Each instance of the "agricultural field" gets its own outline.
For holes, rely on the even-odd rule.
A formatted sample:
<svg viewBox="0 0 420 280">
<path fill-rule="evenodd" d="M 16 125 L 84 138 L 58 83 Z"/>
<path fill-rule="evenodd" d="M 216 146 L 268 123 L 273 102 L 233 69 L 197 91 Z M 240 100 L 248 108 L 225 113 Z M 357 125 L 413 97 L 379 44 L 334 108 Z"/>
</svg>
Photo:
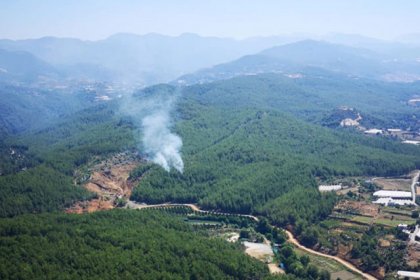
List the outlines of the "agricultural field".
<svg viewBox="0 0 420 280">
<path fill-rule="evenodd" d="M 378 225 L 392 228 L 396 227 L 400 224 L 414 225 L 416 221 L 411 215 L 413 209 L 409 206 L 405 207 L 387 207 L 372 203 L 369 199 L 370 193 L 362 192 L 364 193 L 356 192 L 351 198 L 349 195 L 343 196 L 334 208 L 330 217 L 339 219 L 346 222 L 346 223 L 371 226 L 369 225 Z M 390 187 L 393 181 L 393 186 L 403 188 L 405 183 L 403 184 L 401 179 L 375 179 L 374 182 L 388 182 L 388 187 Z M 410 183 L 412 180 L 407 179 Z M 409 183 L 408 188 L 410 188 Z"/>
<path fill-rule="evenodd" d="M 408 245 L 408 236 L 396 227 L 401 224 L 406 224 L 410 227 L 414 227 L 416 219 L 412 217 L 413 207 L 388 207 L 372 203 L 372 193 L 379 189 L 409 191 L 411 183 L 411 174 L 400 178 L 376 178 L 372 180 L 362 180 L 359 187 L 352 187 L 352 192 L 336 192 L 340 197 L 328 219 L 320 223 L 319 242 L 316 246 L 318 250 L 343 258 L 354 264 L 378 278 L 382 279 L 397 267 L 416 267 L 415 259 L 418 253 L 418 249 Z M 336 275 L 330 270 L 332 279 L 352 279 L 350 274 L 344 273 Z"/>
<path fill-rule="evenodd" d="M 378 215 L 377 217 L 357 216 L 353 216 L 350 220 L 350 222 L 354 222 L 356 223 L 370 225 L 374 224 L 376 225 L 380 225 L 393 228 L 393 227 L 397 227 L 400 224 L 405 224 L 410 225 L 415 224 L 415 220 L 413 219 L 400 216 L 393 218 L 395 216 L 383 215 Z"/>
<path fill-rule="evenodd" d="M 311 263 L 320 269 L 326 269 L 331 275 L 332 280 L 340 279 L 345 280 L 350 280 L 363 279 L 362 277 L 348 270 L 341 264 L 331 259 L 316 255 L 312 254 L 309 254 L 301 249 L 297 248 L 295 250 L 299 257 L 304 256 L 308 256 Z"/>
<path fill-rule="evenodd" d="M 409 191 L 410 191 L 411 182 L 411 178 L 375 178 L 373 181 L 377 186 L 384 190 Z"/>
</svg>

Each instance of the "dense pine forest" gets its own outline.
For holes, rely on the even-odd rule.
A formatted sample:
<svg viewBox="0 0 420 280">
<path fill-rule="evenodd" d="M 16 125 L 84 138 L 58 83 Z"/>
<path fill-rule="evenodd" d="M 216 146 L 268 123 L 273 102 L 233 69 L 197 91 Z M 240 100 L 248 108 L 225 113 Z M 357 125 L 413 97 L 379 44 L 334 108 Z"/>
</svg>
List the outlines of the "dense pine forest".
<svg viewBox="0 0 420 280">
<path fill-rule="evenodd" d="M 50 214 L 34 215 L 25 215 L 12 219 L 1 219 L 0 234 L 0 279 L 73 279 L 77 278 L 90 279 L 264 279 L 270 275 L 264 264 L 245 255 L 240 251 L 237 244 L 231 244 L 219 239 L 209 239 L 193 229 L 177 218 L 154 212 L 143 212 L 116 210 L 99 213 L 84 215 Z"/>
<path fill-rule="evenodd" d="M 381 83 L 353 82 L 354 92 L 361 94 L 359 99 L 343 100 L 341 92 L 349 90 L 347 78 L 336 81 L 336 76 L 319 78 L 317 91 L 307 89 L 315 82 L 310 78 L 296 81 L 273 75 L 264 75 L 255 77 L 244 77 L 231 80 L 183 88 L 173 113 L 176 120 L 175 129 L 183 138 L 184 146 L 182 152 L 186 163 L 183 175 L 175 171 L 167 173 L 156 165 L 140 166 L 143 179 L 132 195 L 133 200 L 152 203 L 165 202 L 197 202 L 205 208 L 237 212 L 267 214 L 280 225 L 301 219 L 312 222 L 327 215 L 334 202 L 334 197 L 320 196 L 316 189 L 315 177 L 326 178 L 337 175 L 381 175 L 385 176 L 403 174 L 420 166 L 419 148 L 381 137 L 369 138 L 351 130 L 333 129 L 321 126 L 323 117 L 339 105 L 359 106 L 361 110 L 368 110 L 369 101 L 376 97 L 383 107 L 392 112 L 404 114 L 413 114 L 412 109 L 401 103 L 395 107 L 392 98 L 402 98 L 416 90 L 413 85 L 407 87 L 402 93 L 395 97 L 379 98 L 385 90 L 392 91 L 392 84 L 388 87 Z M 141 154 L 143 149 L 134 136 L 138 128 L 130 119 L 120 111 L 118 103 L 113 102 L 94 106 L 64 117 L 56 124 L 40 130 L 17 135 L 10 134 L 1 142 L 4 159 L 2 163 L 1 216 L 6 217 L 22 213 L 52 211 L 68 206 L 75 201 L 93 197 L 80 187 L 72 185 L 72 176 L 75 169 L 84 164 L 93 156 L 99 156 L 129 149 L 138 149 Z M 161 85 L 136 93 L 139 103 L 144 94 L 174 94 L 175 87 Z M 368 111 L 391 125 L 393 121 L 386 114 Z M 322 204 L 312 204 L 313 200 L 321 200 Z M 298 205 L 307 205 L 303 213 Z M 16 172 L 24 166 L 26 171 Z"/>
<path fill-rule="evenodd" d="M 115 105 L 105 106 L 96 106 L 79 112 L 52 126 L 33 133 L 7 136 L 1 144 L 4 152 L 1 168 L 4 176 L 0 176 L 1 192 L 0 199 L 1 217 L 8 217 L 24 213 L 53 211 L 71 206 L 76 201 L 93 198 L 94 194 L 88 192 L 82 187 L 73 185 L 73 173 L 76 168 L 84 164 L 93 156 L 102 156 L 129 148 L 134 146 L 134 142 L 129 125 L 115 115 Z"/>
<path fill-rule="evenodd" d="M 173 169 L 170 173 L 152 162 L 140 164 L 131 174 L 131 178 L 140 180 L 130 196 L 132 200 L 148 203 L 195 203 L 204 209 L 235 213 L 252 214 L 267 218 L 270 223 L 283 227 L 292 226 L 302 242 L 310 247 L 318 242 L 318 232 L 310 227 L 327 218 L 338 199 L 333 193 L 321 194 L 317 189 L 317 181 L 337 176 L 390 176 L 403 174 L 420 167 L 420 149 L 412 145 L 404 145 L 393 139 L 381 136 L 368 137 L 353 129 L 331 125 L 331 116 L 339 106 L 351 106 L 362 112 L 369 123 L 385 128 L 411 125 L 417 112 L 403 102 L 418 88 L 417 84 L 401 86 L 399 94 L 393 95 L 395 85 L 363 80 L 350 82 L 348 78 L 333 75 L 299 80 L 286 79 L 281 75 L 269 74 L 178 88 L 172 85 L 159 85 L 140 90 L 133 95 L 133 101 L 141 103 L 143 98 L 158 95 L 177 98 L 171 114 L 173 118 L 173 130 L 183 138 L 182 156 L 186 165 L 183 174 Z M 53 123 L 44 124 L 40 129 L 29 128 L 18 133 L 9 127 L 4 127 L 0 147 L 2 152 L 0 184 L 1 278 L 37 278 L 43 275 L 49 279 L 96 278 L 172 279 L 272 279 L 264 265 L 245 256 L 236 245 L 231 245 L 221 240 L 211 239 L 180 221 L 164 215 L 121 210 L 79 216 L 59 213 L 79 201 L 97 197 L 74 182 L 74 171 L 85 165 L 94 157 L 105 158 L 114 153 L 129 150 L 138 152 L 143 157 L 147 156 L 139 140 L 142 134 L 138 121 L 125 114 L 121 108 L 122 99 L 103 103 L 93 103 L 75 112 L 67 112 Z M 310 278 L 311 265 L 303 272 L 289 271 L 290 277 Z M 344 98 L 349 90 L 360 98 L 348 99 Z M 376 110 L 371 105 L 374 99 L 383 110 Z M 293 254 L 290 261 L 300 262 Z M 318 275 L 318 279 L 327 279 L 326 275 Z"/>
<path fill-rule="evenodd" d="M 391 0 L 249 1 L 238 0 L 186 1 L 27 0 L 23 1 L 0 1 L 0 280 L 78 279 L 213 280 L 390 280 L 420 274 L 420 109 L 420 2 L 408 1 L 402 5 Z"/>
<path fill-rule="evenodd" d="M 348 89 L 348 80 L 343 77 L 341 83 L 334 82 L 335 76 L 320 79 L 316 92 L 308 87 L 314 83 L 312 78 L 302 81 L 292 81 L 273 75 L 264 75 L 257 77 L 242 77 L 227 81 L 185 88 L 176 112 L 178 120 L 175 130 L 183 137 L 185 146 L 183 153 L 186 160 L 186 168 L 183 174 L 175 172 L 168 173 L 157 167 L 147 170 L 143 179 L 132 195 L 132 199 L 154 203 L 171 201 L 180 202 L 197 202 L 205 208 L 244 213 L 263 213 L 269 215 L 276 223 L 283 225 L 299 221 L 314 222 L 327 216 L 335 202 L 333 196 L 321 196 L 316 189 L 315 177 L 371 175 L 384 176 L 403 174 L 420 166 L 418 147 L 404 145 L 392 140 L 379 137 L 369 138 L 350 129 L 330 129 L 322 126 L 322 119 L 328 109 L 332 110 L 340 105 L 357 106 L 367 110 L 367 105 L 363 106 L 360 99 L 364 98 L 366 103 L 375 96 L 380 98 L 384 84 L 375 84 L 368 86 L 365 80 L 353 87 L 361 96 L 353 102 L 349 99 L 343 101 L 340 92 Z M 393 111 L 410 114 L 412 109 L 403 105 L 395 106 L 393 102 L 380 100 L 381 105 Z M 157 86 L 137 96 L 150 95 L 150 90 L 157 94 L 170 94 L 176 89 L 165 86 Z M 379 118 L 386 118 L 390 126 L 392 121 L 383 113 Z M 362 86 L 368 94 L 362 96 Z M 413 89 L 408 88 L 406 95 L 410 94 Z"/>
</svg>

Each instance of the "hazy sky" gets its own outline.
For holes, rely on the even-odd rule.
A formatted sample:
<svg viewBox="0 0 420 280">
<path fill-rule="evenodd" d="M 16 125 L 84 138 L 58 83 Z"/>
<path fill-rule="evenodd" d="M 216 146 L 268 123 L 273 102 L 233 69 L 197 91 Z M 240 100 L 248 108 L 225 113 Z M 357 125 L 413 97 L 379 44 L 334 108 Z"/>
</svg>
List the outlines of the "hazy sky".
<svg viewBox="0 0 420 280">
<path fill-rule="evenodd" d="M 317 35 L 333 32 L 346 33 L 355 33 L 380 38 L 391 39 L 401 34 L 420 33 L 420 1 L 416 0 L 257 0 L 155 0 L 146 1 L 136 0 L 0 0 L 0 38 L 22 39 L 46 36 L 75 37 L 85 39 L 101 39 L 118 32 L 127 32 L 141 34 L 153 32 L 171 35 L 190 32 L 206 35 L 241 38 L 262 35 L 274 35 L 294 33 L 309 33 Z"/>
</svg>

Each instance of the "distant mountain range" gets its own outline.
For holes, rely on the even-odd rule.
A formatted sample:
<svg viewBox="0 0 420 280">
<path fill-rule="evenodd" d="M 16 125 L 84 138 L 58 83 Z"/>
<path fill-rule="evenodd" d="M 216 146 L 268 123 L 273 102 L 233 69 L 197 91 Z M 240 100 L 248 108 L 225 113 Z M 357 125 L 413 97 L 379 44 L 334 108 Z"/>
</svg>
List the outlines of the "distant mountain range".
<svg viewBox="0 0 420 280">
<path fill-rule="evenodd" d="M 8 51 L 0 49 L 0 81 L 4 80 L 17 79 L 28 81 L 34 80 L 42 76 L 54 76 L 57 74 L 57 70 L 49 64 L 28 52 L 22 51 Z"/>
<path fill-rule="evenodd" d="M 246 54 L 251 54 L 272 46 L 295 40 L 294 37 L 282 37 L 254 38 L 240 41 L 228 38 L 203 37 L 193 34 L 183 34 L 177 37 L 166 36 L 158 34 L 137 35 L 131 34 L 116 34 L 104 40 L 96 41 L 84 41 L 76 39 L 47 37 L 36 39 L 14 41 L 10 40 L 0 40 L 0 49 L 12 52 L 18 51 L 31 53 L 62 75 L 72 77 L 99 80 L 110 80 L 136 83 L 145 85 L 173 80 L 181 75 L 196 71 L 200 69 L 236 59 Z M 8 71 L 8 61 L 13 60 L 14 53 L 10 53 L 10 58 L 0 58 L 0 67 Z M 32 62 L 28 60 L 26 64 L 28 65 Z M 40 74 L 35 70 L 34 75 Z"/>
<path fill-rule="evenodd" d="M 254 55 L 248 55 L 234 61 L 198 71 L 194 73 L 180 77 L 177 82 L 183 84 L 189 84 L 209 82 L 217 80 L 230 78 L 243 75 L 254 75 L 262 73 L 283 73 L 288 76 L 296 78 L 306 73 L 311 72 L 313 68 L 318 68 L 350 76 L 377 79 L 391 81 L 411 82 L 420 79 L 420 61 L 414 58 L 408 58 L 396 57 L 393 53 L 377 52 L 369 49 L 352 47 L 338 44 L 331 43 L 324 41 L 304 40 L 301 41 L 274 47 L 264 50 Z"/>
<path fill-rule="evenodd" d="M 420 74 L 419 68 L 420 48 L 415 43 L 395 43 L 354 35 L 333 34 L 323 37 L 327 41 L 304 40 L 305 36 L 288 36 L 258 37 L 241 40 L 227 38 L 203 37 L 189 33 L 174 37 L 157 34 L 137 35 L 120 33 L 100 41 L 85 41 L 77 39 L 48 37 L 25 40 L 0 40 L 0 80 L 14 79 L 28 81 L 40 78 L 81 79 L 124 82 L 145 85 L 171 81 L 181 76 L 188 83 L 230 77 L 238 75 L 265 72 L 299 71 L 304 67 L 319 67 L 334 71 L 344 72 L 352 75 L 395 80 L 409 81 L 418 79 Z M 411 42 L 415 41 L 416 36 L 411 36 Z"/>
</svg>

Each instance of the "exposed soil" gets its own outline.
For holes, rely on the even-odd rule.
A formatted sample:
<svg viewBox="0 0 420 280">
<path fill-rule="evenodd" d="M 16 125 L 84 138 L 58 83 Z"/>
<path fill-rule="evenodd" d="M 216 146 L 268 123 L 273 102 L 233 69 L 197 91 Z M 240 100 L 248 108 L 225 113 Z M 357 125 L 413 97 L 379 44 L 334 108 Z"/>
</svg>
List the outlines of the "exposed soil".
<svg viewBox="0 0 420 280">
<path fill-rule="evenodd" d="M 270 245 L 263 243 L 255 243 L 246 241 L 243 243 L 246 248 L 245 252 L 249 255 L 260 260 L 264 262 L 270 263 L 272 260 L 274 256 L 274 254 Z"/>
<path fill-rule="evenodd" d="M 391 246 L 391 242 L 389 240 L 383 239 L 379 239 L 379 246 L 383 248 L 386 248 Z"/>
<path fill-rule="evenodd" d="M 384 279 L 385 277 L 385 269 L 384 267 L 380 267 L 375 271 L 369 272 L 377 278 L 380 279 Z"/>
<path fill-rule="evenodd" d="M 419 265 L 420 267 L 420 244 L 414 243 L 410 244 L 409 245 L 407 251 L 407 262 L 410 267 L 417 268 Z"/>
<path fill-rule="evenodd" d="M 246 248 L 245 253 L 267 264 L 268 267 L 271 274 L 284 274 L 285 272 L 286 271 L 282 270 L 274 260 L 274 253 L 270 243 L 266 238 L 263 243 L 244 242 L 243 244 Z"/>
<path fill-rule="evenodd" d="M 65 211 L 68 213 L 88 213 L 103 210 L 108 210 L 114 208 L 117 199 L 122 198 L 128 199 L 130 197 L 132 190 L 136 183 L 129 180 L 130 172 L 134 169 L 142 162 L 131 154 L 126 152 L 117 154 L 109 158 L 91 166 L 88 170 L 90 171 L 90 178 L 84 183 L 84 187 L 91 192 L 97 194 L 97 198 L 93 200 L 78 202 L 73 206 Z"/>
<path fill-rule="evenodd" d="M 342 213 L 346 213 L 363 215 L 364 216 L 375 217 L 378 215 L 379 211 L 379 206 L 371 203 L 362 201 L 342 200 L 335 206 L 334 211 L 336 211 Z"/>
<path fill-rule="evenodd" d="M 359 186 L 354 186 L 356 187 L 345 188 L 338 191 L 336 193 L 340 195 L 345 195 L 349 192 L 358 193 L 359 189 Z"/>
<path fill-rule="evenodd" d="M 353 248 L 352 244 L 347 245 L 341 244 L 339 244 L 338 247 L 338 253 L 337 255 L 343 258 L 344 258 L 348 257 L 350 253 Z"/>
<path fill-rule="evenodd" d="M 391 190 L 406 191 L 410 191 L 411 182 L 411 178 L 375 178 L 373 182 L 380 187 L 385 190 Z"/>
<path fill-rule="evenodd" d="M 342 270 L 342 271 L 331 273 L 331 278 L 329 279 L 334 279 L 350 280 L 355 279 L 355 275 L 345 270 Z M 356 279 L 358 279 L 357 277 Z"/>
<path fill-rule="evenodd" d="M 108 200 L 104 200 L 100 198 L 99 199 L 95 199 L 87 201 L 78 202 L 73 206 L 65 211 L 67 212 L 65 213 L 78 213 L 76 214 L 88 213 L 97 212 L 95 211 L 109 210 L 114 208 L 113 202 Z"/>
<path fill-rule="evenodd" d="M 276 263 L 272 263 L 268 264 L 268 267 L 271 274 L 285 274 L 285 271 L 279 267 Z"/>
</svg>

